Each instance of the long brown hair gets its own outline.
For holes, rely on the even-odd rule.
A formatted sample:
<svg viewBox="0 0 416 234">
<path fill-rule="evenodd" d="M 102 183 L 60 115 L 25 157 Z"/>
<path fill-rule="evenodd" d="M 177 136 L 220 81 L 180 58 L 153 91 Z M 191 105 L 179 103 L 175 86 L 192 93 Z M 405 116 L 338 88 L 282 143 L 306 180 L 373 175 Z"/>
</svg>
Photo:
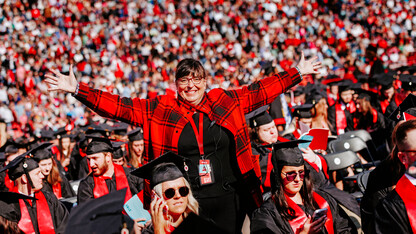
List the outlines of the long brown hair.
<svg viewBox="0 0 416 234">
<path fill-rule="evenodd" d="M 282 217 L 287 220 L 291 220 L 296 218 L 295 211 L 291 208 L 289 206 L 286 199 L 283 186 L 283 181 L 281 177 L 281 173 L 284 166 L 279 165 L 278 167 L 273 169 L 273 173 L 275 186 L 276 191 L 274 193 L 272 197 L 277 209 Z M 305 165 L 305 175 L 302 186 L 300 192 L 305 208 L 313 210 L 320 207 L 312 200 L 313 186 L 309 177 L 309 174 Z"/>
<path fill-rule="evenodd" d="M 48 183 L 53 186 L 57 184 L 62 182 L 62 178 L 61 178 L 57 164 L 54 158 L 52 158 L 52 168 L 50 173 L 47 178 Z"/>
<path fill-rule="evenodd" d="M 0 217 L 0 233 L 9 234 L 23 234 L 24 232 L 18 227 L 18 223 L 11 221 L 8 220 L 1 216 Z"/>
<path fill-rule="evenodd" d="M 137 156 L 133 149 L 133 141 L 129 141 L 128 144 L 128 149 L 129 153 L 128 162 L 135 168 L 137 168 L 141 166 L 139 165 L 143 163 L 143 155 L 139 157 L 140 156 Z"/>
</svg>

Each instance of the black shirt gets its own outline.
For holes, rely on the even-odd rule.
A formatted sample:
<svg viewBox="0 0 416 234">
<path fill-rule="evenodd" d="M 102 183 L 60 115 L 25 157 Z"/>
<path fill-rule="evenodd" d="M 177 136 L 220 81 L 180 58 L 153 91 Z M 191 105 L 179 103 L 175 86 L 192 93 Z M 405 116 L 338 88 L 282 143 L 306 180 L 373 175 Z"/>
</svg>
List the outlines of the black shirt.
<svg viewBox="0 0 416 234">
<path fill-rule="evenodd" d="M 187 123 L 180 136 L 178 144 L 178 154 L 189 159 L 188 165 L 189 169 L 188 173 L 189 181 L 191 185 L 195 198 L 210 197 L 214 197 L 225 194 L 234 190 L 230 185 L 236 181 L 233 171 L 233 163 L 236 163 L 235 157 L 230 157 L 232 144 L 232 141 L 230 137 L 231 134 L 225 129 L 211 121 L 205 113 L 203 116 L 203 133 L 204 159 L 210 160 L 211 167 L 213 171 L 214 182 L 207 185 L 201 185 L 198 168 L 199 166 L 199 161 L 201 158 L 195 133 L 190 123 Z M 199 132 L 199 113 L 193 114 L 193 119 Z"/>
</svg>

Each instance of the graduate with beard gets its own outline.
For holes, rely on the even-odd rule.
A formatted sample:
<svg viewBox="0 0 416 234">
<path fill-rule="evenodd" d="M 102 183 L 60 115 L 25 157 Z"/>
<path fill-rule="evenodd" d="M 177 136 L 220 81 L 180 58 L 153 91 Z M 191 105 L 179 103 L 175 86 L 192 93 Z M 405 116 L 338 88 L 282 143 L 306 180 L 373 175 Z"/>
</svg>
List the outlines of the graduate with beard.
<svg viewBox="0 0 416 234">
<path fill-rule="evenodd" d="M 68 213 L 64 205 L 59 202 L 54 194 L 46 191 L 41 191 L 42 187 L 42 181 L 44 177 L 36 161 L 32 157 L 36 152 L 50 146 L 50 143 L 44 143 L 29 151 L 18 156 L 0 171 L 8 170 L 8 174 L 11 180 L 16 181 L 16 190 L 12 192 L 18 192 L 27 195 L 33 196 L 37 199 L 33 201 L 23 200 L 19 200 L 19 206 L 21 218 L 17 226 L 25 233 L 63 233 L 68 219 Z"/>
<path fill-rule="evenodd" d="M 140 178 L 130 175 L 130 169 L 121 166 L 113 163 L 113 146 L 109 138 L 93 137 L 91 142 L 88 144 L 86 152 L 88 161 L 92 171 L 87 177 L 80 182 L 78 193 L 78 203 L 82 203 L 88 200 L 100 197 L 112 191 L 122 189 L 127 187 L 129 188 L 126 193 L 125 201 L 128 201 L 132 196 L 140 191 L 142 186 L 142 181 Z"/>
</svg>

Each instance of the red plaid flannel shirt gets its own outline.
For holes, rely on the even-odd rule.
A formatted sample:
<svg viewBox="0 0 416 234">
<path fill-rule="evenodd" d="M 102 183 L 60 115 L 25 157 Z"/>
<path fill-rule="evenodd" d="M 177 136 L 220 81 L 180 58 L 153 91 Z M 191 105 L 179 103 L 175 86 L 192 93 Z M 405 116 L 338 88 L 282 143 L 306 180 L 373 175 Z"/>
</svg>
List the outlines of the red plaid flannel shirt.
<svg viewBox="0 0 416 234">
<path fill-rule="evenodd" d="M 144 158 L 146 162 L 169 151 L 178 153 L 178 145 L 179 137 L 188 120 L 192 118 L 193 110 L 189 105 L 180 98 L 176 99 L 170 96 L 162 95 L 152 99 L 125 98 L 95 89 L 89 88 L 86 84 L 80 83 L 79 90 L 76 98 L 88 107 L 104 117 L 115 119 L 143 128 L 145 148 Z M 252 155 L 250 140 L 244 115 L 260 107 L 271 103 L 276 97 L 301 81 L 301 77 L 296 68 L 277 74 L 236 90 L 226 91 L 222 89 L 214 89 L 206 93 L 201 103 L 194 109 L 207 114 L 209 118 L 217 124 L 229 130 L 234 135 L 235 151 L 237 160 L 240 170 L 243 175 L 254 169 L 257 176 L 261 179 L 261 174 L 257 156 Z"/>
</svg>

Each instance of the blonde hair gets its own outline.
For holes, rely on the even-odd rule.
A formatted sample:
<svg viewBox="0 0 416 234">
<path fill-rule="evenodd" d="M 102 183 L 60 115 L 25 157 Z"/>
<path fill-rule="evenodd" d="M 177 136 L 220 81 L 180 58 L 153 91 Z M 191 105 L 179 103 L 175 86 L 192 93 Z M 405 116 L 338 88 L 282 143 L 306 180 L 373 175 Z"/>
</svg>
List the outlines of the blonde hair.
<svg viewBox="0 0 416 234">
<path fill-rule="evenodd" d="M 185 218 L 190 212 L 196 213 L 194 214 L 199 214 L 198 209 L 199 209 L 199 205 L 197 201 L 194 197 L 189 183 L 184 177 L 181 177 L 183 180 L 186 186 L 189 190 L 188 198 L 188 202 L 187 207 L 183 215 L 184 215 Z M 158 197 L 163 197 L 162 190 L 162 183 L 160 183 L 155 186 L 154 186 L 153 190 L 160 196 Z"/>
</svg>

